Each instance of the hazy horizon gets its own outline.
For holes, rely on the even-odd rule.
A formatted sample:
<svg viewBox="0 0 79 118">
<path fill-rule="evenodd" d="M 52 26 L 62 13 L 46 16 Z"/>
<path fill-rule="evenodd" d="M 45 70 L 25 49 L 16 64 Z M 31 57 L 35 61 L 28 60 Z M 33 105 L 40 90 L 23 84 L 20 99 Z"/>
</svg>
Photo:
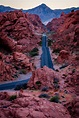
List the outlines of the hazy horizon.
<svg viewBox="0 0 79 118">
<path fill-rule="evenodd" d="M 16 0 L 10 1 L 12 0 L 5 0 L 7 1 L 3 0 L 0 0 L 0 5 L 9 6 L 13 8 L 20 9 L 25 9 L 25 10 L 34 8 L 34 7 L 38 6 L 43 3 L 44 4 L 45 4 L 52 9 L 62 9 L 74 7 L 79 7 L 79 0 L 75 0 L 72 2 L 71 2 L 68 0 L 60 0 L 60 3 L 59 0 L 50 0 L 50 3 L 49 0 L 34 0 L 36 1 L 31 0 L 27 1 L 29 0 L 17 0 L 17 3 Z"/>
</svg>

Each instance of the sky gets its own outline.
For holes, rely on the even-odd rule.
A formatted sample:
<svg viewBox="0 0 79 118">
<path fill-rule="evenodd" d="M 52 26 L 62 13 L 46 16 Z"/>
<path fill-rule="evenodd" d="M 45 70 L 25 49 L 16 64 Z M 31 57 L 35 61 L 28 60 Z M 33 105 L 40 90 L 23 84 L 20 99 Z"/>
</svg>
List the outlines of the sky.
<svg viewBox="0 0 79 118">
<path fill-rule="evenodd" d="M 35 7 L 43 3 L 50 7 L 52 9 L 60 9 L 61 7 L 61 9 L 73 7 L 79 7 L 79 0 L 0 0 L 0 5 L 10 6 L 10 7 L 23 9 L 27 10 L 25 9 L 30 9 Z"/>
</svg>

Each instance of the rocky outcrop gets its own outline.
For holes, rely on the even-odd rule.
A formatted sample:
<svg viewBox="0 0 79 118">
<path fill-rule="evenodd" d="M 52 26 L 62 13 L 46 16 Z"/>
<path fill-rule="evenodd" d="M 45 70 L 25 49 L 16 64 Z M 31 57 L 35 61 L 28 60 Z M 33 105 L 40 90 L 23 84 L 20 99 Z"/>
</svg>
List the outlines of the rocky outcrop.
<svg viewBox="0 0 79 118">
<path fill-rule="evenodd" d="M 43 68 L 40 68 L 33 72 L 31 79 L 29 81 L 27 86 L 30 88 L 39 89 L 43 89 L 41 88 L 48 87 L 50 89 L 54 88 L 53 81 L 55 80 L 53 79 L 57 77 L 56 76 L 55 72 L 51 69 L 47 68 L 49 67 L 44 66 Z"/>
<path fill-rule="evenodd" d="M 31 62 L 30 61 L 30 60 L 25 54 L 17 52 L 15 52 L 11 55 L 12 54 L 5 55 L 2 53 L 0 53 L 0 82 L 4 81 L 15 80 L 18 76 L 20 73 L 27 73 L 27 72 L 32 70 L 33 68 L 33 66 Z"/>
<path fill-rule="evenodd" d="M 44 31 L 44 27 L 40 19 L 37 15 L 34 15 L 26 13 L 26 14 L 24 13 L 20 10 L 15 10 L 17 11 L 13 11 L 4 13 L 0 13 L 0 22 L 1 20 L 0 27 L 0 41 L 1 39 L 0 44 L 1 45 L 7 46 L 5 47 L 12 52 L 15 51 L 26 52 L 34 48 L 35 47 L 35 43 L 36 45 L 39 41 L 38 42 L 38 38 L 35 34 L 36 32 L 41 33 Z"/>
<path fill-rule="evenodd" d="M 58 63 L 62 63 L 66 62 L 69 58 L 69 56 L 70 56 L 68 51 L 64 50 L 61 50 L 57 58 Z"/>
<path fill-rule="evenodd" d="M 63 25 L 65 18 L 65 14 L 63 14 L 63 16 L 62 14 L 60 18 L 55 18 L 50 22 L 47 24 L 47 28 L 51 31 L 57 31 L 57 30 L 62 23 Z"/>
<path fill-rule="evenodd" d="M 49 22 L 47 26 L 50 30 L 52 35 L 48 38 L 51 38 L 52 42 L 53 42 L 51 47 L 53 50 L 53 54 L 55 54 L 56 58 L 54 59 L 55 63 L 59 64 L 63 64 L 62 65 L 59 69 L 62 69 L 60 70 L 59 70 L 62 75 L 61 79 L 60 80 L 60 84 L 61 82 L 60 88 L 64 90 L 64 89 L 68 91 L 70 95 L 71 95 L 74 102 L 72 102 L 72 99 L 69 103 L 68 100 L 67 101 L 68 103 L 65 104 L 69 111 L 72 117 L 73 118 L 77 118 L 79 117 L 78 110 L 79 105 L 77 100 L 76 99 L 79 95 L 79 78 L 78 80 L 79 73 L 78 75 L 79 71 L 79 66 L 78 68 L 79 62 L 79 39 L 78 41 L 79 33 L 79 10 L 77 11 L 73 11 L 68 14 L 62 14 L 60 18 L 56 19 L 53 19 L 50 23 Z M 69 67 L 66 66 L 70 65 L 69 66 Z"/>
<path fill-rule="evenodd" d="M 75 98 L 72 104 L 72 113 L 73 111 L 72 116 L 73 118 L 75 118 L 73 117 L 78 118 L 79 116 L 79 96 Z"/>
<path fill-rule="evenodd" d="M 54 34 L 50 37 L 53 39 L 53 43 L 52 47 L 54 50 L 57 49 L 61 50 L 65 50 L 73 52 L 77 51 L 76 52 L 79 50 L 78 47 L 78 42 L 79 44 L 78 39 L 79 35 L 78 31 L 79 32 L 78 28 L 79 30 L 79 9 L 78 11 L 72 12 L 66 15 L 64 15 L 57 19 L 53 19 L 50 23 L 47 24 L 47 26 L 50 30 L 54 32 Z"/>
<path fill-rule="evenodd" d="M 67 118 L 71 118 L 66 108 L 60 104 L 58 103 L 52 103 L 45 99 L 36 97 L 32 95 L 34 94 L 30 93 L 29 95 L 29 92 L 25 93 L 18 93 L 19 96 L 17 96 L 15 95 L 17 94 L 16 93 L 10 94 L 12 93 L 3 92 L 5 93 L 0 93 L 0 117 L 3 118 L 8 118 L 8 117 L 12 118 L 16 117 L 15 118 L 19 117 L 17 118 L 38 118 L 36 117 L 41 118 L 39 117 L 44 118 L 64 118 L 62 117 Z M 12 95 L 15 96 L 16 96 L 13 100 L 11 96 L 12 96 Z"/>
<path fill-rule="evenodd" d="M 30 58 L 27 57 L 26 54 L 29 56 L 29 52 L 34 48 L 38 46 L 38 42 L 40 42 L 40 36 L 37 36 L 36 33 L 41 33 L 45 30 L 42 23 L 40 19 L 37 15 L 33 15 L 28 13 L 24 13 L 20 10 L 17 10 L 8 12 L 2 13 L 0 13 L 0 50 L 2 57 L 0 59 L 0 68 L 2 68 L 0 74 L 1 74 L 0 81 L 4 81 L 13 80 L 15 78 L 17 78 L 18 74 L 24 72 L 22 73 L 27 73 L 28 71 L 33 69 L 33 66 L 31 62 L 30 63 Z M 8 69 L 8 70 L 6 69 L 7 67 Z"/>
<path fill-rule="evenodd" d="M 0 82 L 3 81 L 8 81 L 6 80 L 10 81 L 8 80 L 14 80 L 15 76 L 16 76 L 17 70 L 12 66 L 11 62 L 13 58 L 11 58 L 13 57 L 9 55 L 8 57 L 7 57 L 1 53 L 0 54 Z M 4 60 L 5 60 L 5 61 L 4 62 Z"/>
</svg>

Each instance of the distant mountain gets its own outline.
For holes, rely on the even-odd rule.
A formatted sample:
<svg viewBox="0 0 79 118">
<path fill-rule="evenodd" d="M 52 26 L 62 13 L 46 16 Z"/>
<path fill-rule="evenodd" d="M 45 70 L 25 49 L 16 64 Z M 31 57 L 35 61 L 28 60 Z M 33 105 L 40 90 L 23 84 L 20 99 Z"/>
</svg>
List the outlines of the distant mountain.
<svg viewBox="0 0 79 118">
<path fill-rule="evenodd" d="M 54 18 L 56 18 L 60 17 L 60 16 L 62 12 L 67 13 L 71 12 L 73 10 L 79 10 L 79 7 L 75 8 L 75 7 L 64 9 L 57 9 L 53 10 L 48 7 L 47 5 L 43 4 L 40 5 L 34 8 L 27 10 L 25 11 L 31 13 L 31 14 L 35 14 L 39 15 L 39 16 L 44 24 L 45 23 L 46 23 L 50 21 Z"/>
<path fill-rule="evenodd" d="M 44 22 L 52 20 L 52 18 L 55 18 L 56 16 L 52 9 L 51 9 L 47 6 L 44 4 L 42 4 L 32 9 L 27 10 L 27 12 L 32 13 L 30 14 L 35 14 L 39 15 L 40 19 L 41 17 L 42 22 Z"/>
<path fill-rule="evenodd" d="M 41 19 L 44 24 L 48 23 L 50 21 L 54 18 L 56 18 L 60 17 L 60 16 L 62 12 L 67 13 L 71 12 L 73 10 L 79 10 L 79 7 L 75 8 L 75 7 L 64 9 L 57 9 L 53 10 L 48 7 L 47 5 L 43 4 L 40 5 L 34 8 L 26 10 L 23 10 L 23 12 L 28 12 L 32 14 L 37 14 Z M 0 5 L 0 12 L 12 11 L 16 9 L 9 7 L 7 7 Z"/>
<path fill-rule="evenodd" d="M 0 5 L 0 12 L 12 11 L 16 10 L 15 9 L 8 6 L 6 6 Z"/>
</svg>

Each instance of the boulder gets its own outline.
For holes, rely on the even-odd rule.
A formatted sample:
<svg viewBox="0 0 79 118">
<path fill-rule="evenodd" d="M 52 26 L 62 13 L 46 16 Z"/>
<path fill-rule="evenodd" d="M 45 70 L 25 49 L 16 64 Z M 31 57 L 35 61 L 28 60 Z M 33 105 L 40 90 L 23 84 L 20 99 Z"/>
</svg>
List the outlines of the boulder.
<svg viewBox="0 0 79 118">
<path fill-rule="evenodd" d="M 53 87 L 53 83 L 55 76 L 56 76 L 54 71 L 53 70 L 48 68 L 49 67 L 44 66 L 43 68 L 40 68 L 33 72 L 32 71 L 32 76 L 30 80 L 27 85 L 29 88 L 40 89 L 45 88 L 43 87 L 48 87 L 50 89 L 54 88 Z"/>
<path fill-rule="evenodd" d="M 59 63 L 66 62 L 64 61 L 69 59 L 69 52 L 65 50 L 61 50 L 57 58 L 57 60 Z"/>
<path fill-rule="evenodd" d="M 14 52 L 13 55 L 13 59 L 16 61 L 21 62 L 19 63 L 23 62 L 24 64 L 28 64 L 29 63 L 29 59 L 25 54 L 17 52 Z"/>
</svg>

